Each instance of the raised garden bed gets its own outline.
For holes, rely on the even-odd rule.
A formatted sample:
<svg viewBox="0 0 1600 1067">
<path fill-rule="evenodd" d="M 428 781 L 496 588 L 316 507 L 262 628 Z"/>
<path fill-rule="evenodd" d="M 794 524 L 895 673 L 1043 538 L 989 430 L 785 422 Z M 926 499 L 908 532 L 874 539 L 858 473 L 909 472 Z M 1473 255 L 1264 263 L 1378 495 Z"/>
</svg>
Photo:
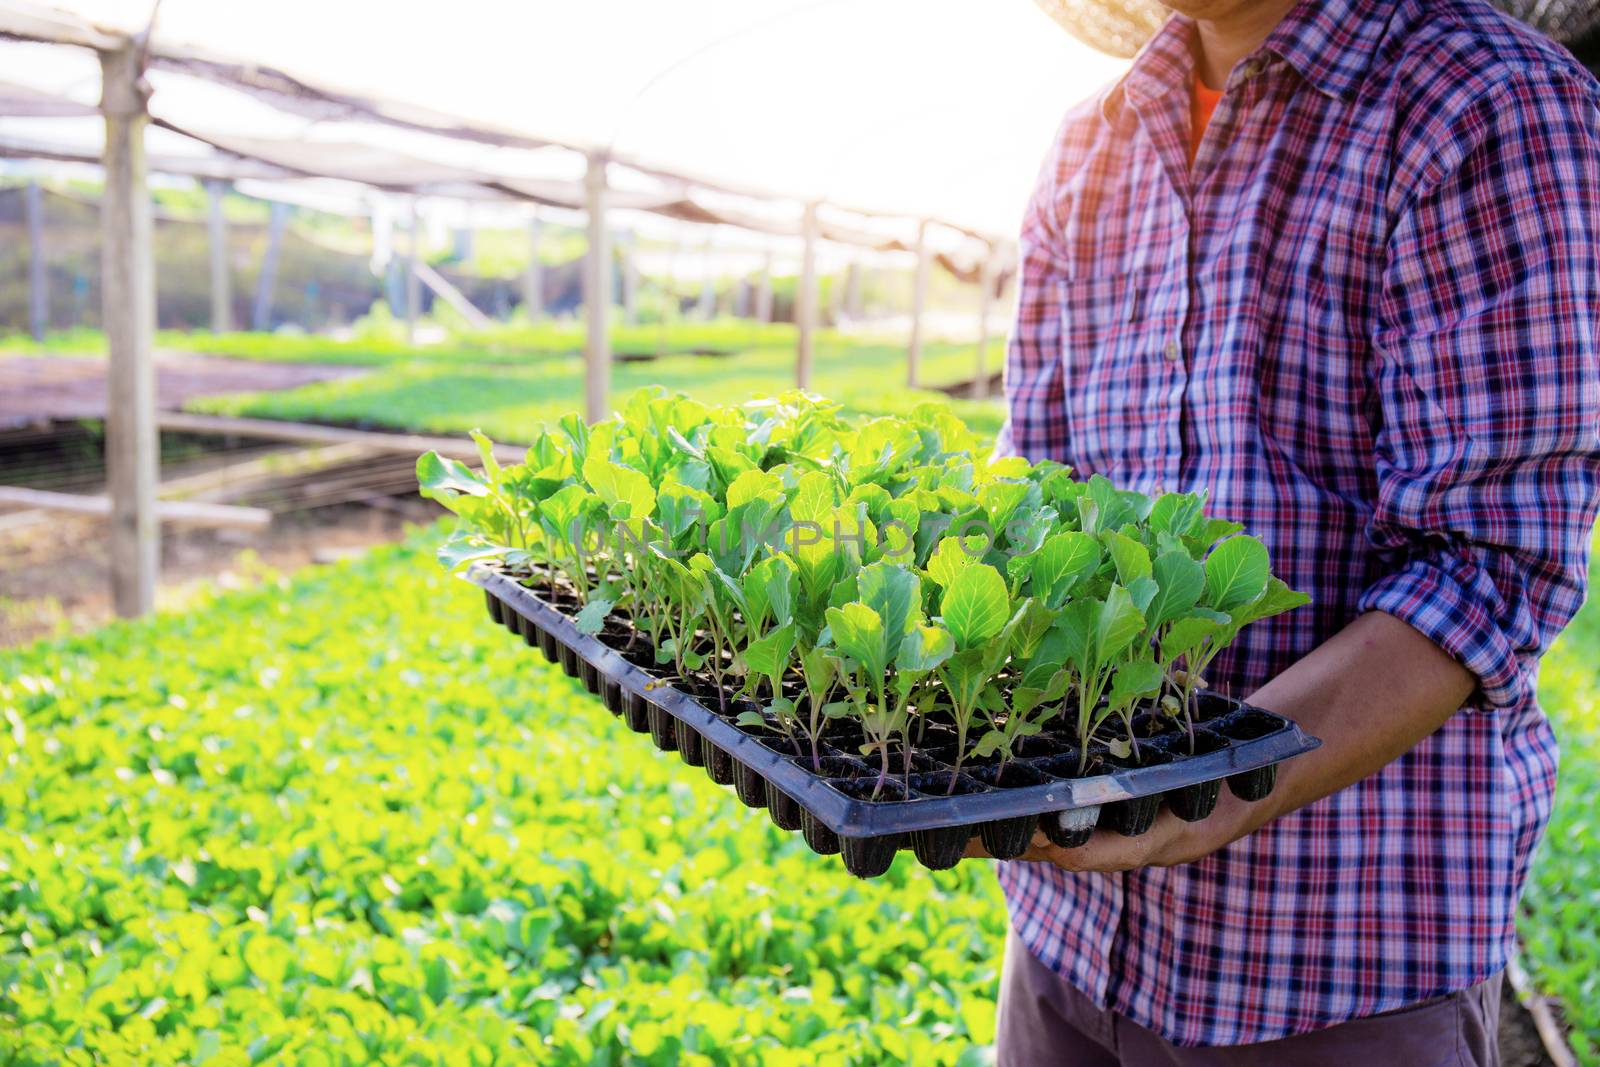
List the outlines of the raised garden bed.
<svg viewBox="0 0 1600 1067">
<path fill-rule="evenodd" d="M 591 427 L 570 416 L 533 442 L 523 463 L 502 466 L 481 434 L 482 473 L 429 452 L 417 464 L 421 492 L 456 511 L 463 523 L 439 554 L 490 592 L 490 612 L 595 692 L 639 730 L 824 852 L 840 851 L 855 874 L 879 874 L 906 844 L 931 868 L 953 865 L 974 832 L 997 858 L 1021 855 L 1038 827 L 1062 847 L 1082 843 L 1097 824 L 1129 835 L 1147 831 L 1162 802 L 1191 821 L 1210 815 L 1224 781 L 1246 799 L 1270 790 L 1277 762 L 1316 744 L 1284 719 L 1207 692 L 1203 675 L 1245 627 L 1308 601 L 1272 575 L 1266 547 L 1235 522 L 1205 514 L 1203 493 L 1132 493 L 1096 476 L 1082 482 L 1061 464 L 989 457 L 947 409 L 923 406 L 908 417 L 850 421 L 831 403 L 805 394 L 717 409 L 659 391 L 637 394 L 620 414 Z"/>
<path fill-rule="evenodd" d="M 959 861 L 969 838 L 980 835 L 989 853 L 1005 859 L 1024 852 L 1036 827 L 1063 848 L 1084 844 L 1097 825 L 1133 836 L 1149 829 L 1163 802 L 1190 822 L 1210 815 L 1224 783 L 1238 796 L 1254 802 L 1272 792 L 1278 763 L 1320 743 L 1277 714 L 1207 692 L 1197 695 L 1196 754 L 1189 754 L 1186 732 L 1170 729 L 1148 738 L 1142 764 L 1095 752 L 1090 773 L 1078 775 L 1078 748 L 1065 730 L 1041 732 L 1024 750 L 1040 753 L 1011 760 L 997 773 L 994 763 L 979 763 L 959 772 L 932 747 L 914 756 L 908 786 L 894 779 L 887 795 L 871 798 L 878 771 L 849 751 L 847 730 L 825 739 L 819 767 L 814 768 L 808 752 L 789 749 L 781 733 L 741 725 L 664 680 L 668 673 L 634 661 L 653 659 L 642 651 L 625 657 L 625 634 L 613 631 L 611 643 L 580 631 L 571 617 L 495 566 L 478 564 L 466 576 L 484 590 L 490 617 L 579 680 L 635 732 L 650 734 L 657 747 L 701 768 L 718 784 L 733 786 L 746 806 L 765 809 L 779 828 L 802 832 L 808 845 L 820 855 L 841 854 L 850 872 L 867 878 L 885 872 L 898 849 L 909 849 L 930 869 L 948 869 Z M 749 701 L 738 701 L 735 712 L 751 710 Z"/>
</svg>

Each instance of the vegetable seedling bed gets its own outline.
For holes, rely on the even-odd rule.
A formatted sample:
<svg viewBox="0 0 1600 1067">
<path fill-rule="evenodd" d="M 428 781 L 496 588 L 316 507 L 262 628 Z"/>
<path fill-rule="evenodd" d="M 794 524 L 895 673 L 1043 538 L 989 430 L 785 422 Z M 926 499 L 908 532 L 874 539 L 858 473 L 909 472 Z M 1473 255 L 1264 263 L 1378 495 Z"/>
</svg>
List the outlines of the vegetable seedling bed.
<svg viewBox="0 0 1600 1067">
<path fill-rule="evenodd" d="M 732 785 L 746 806 L 767 808 L 777 826 L 800 832 L 818 854 L 842 853 L 845 867 L 862 878 L 883 874 L 900 848 L 909 848 L 932 870 L 956 865 L 969 839 L 978 835 L 996 858 L 1013 858 L 1026 850 L 1036 827 L 1063 848 L 1081 845 L 1098 825 L 1130 836 L 1148 831 L 1163 801 L 1180 817 L 1192 821 L 1209 816 L 1224 781 L 1242 800 L 1260 800 L 1274 788 L 1277 764 L 1321 744 L 1288 719 L 1215 693 L 1200 693 L 1194 752 L 1184 731 L 1155 732 L 1141 742 L 1138 761 L 1120 759 L 1097 747 L 1091 750 L 1087 773 L 1080 774 L 1080 752 L 1065 732 L 1045 731 L 1008 764 L 969 760 L 960 774 L 939 756 L 939 726 L 908 757 L 902 752 L 896 774 L 880 784 L 879 771 L 851 753 L 847 728 L 824 740 L 817 769 L 811 751 L 788 748 L 782 734 L 738 725 L 733 719 L 748 703 L 715 710 L 656 671 L 639 666 L 600 639 L 579 631 L 571 616 L 493 566 L 476 564 L 466 576 L 485 591 L 490 616 L 581 681 L 636 732 L 648 732 L 662 751 L 674 751 L 720 784 Z"/>
</svg>

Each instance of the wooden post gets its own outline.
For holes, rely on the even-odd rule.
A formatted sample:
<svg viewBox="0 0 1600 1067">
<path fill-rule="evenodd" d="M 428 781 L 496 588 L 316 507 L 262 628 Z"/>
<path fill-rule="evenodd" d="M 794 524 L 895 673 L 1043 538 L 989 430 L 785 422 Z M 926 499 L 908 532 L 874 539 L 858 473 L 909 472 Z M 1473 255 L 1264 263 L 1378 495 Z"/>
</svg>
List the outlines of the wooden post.
<svg viewBox="0 0 1600 1067">
<path fill-rule="evenodd" d="M 927 239 L 930 222 L 924 219 L 919 225 L 916 252 L 916 261 L 913 284 L 910 332 L 908 346 L 907 383 L 910 388 L 918 388 L 920 380 L 920 365 L 924 347 L 923 317 L 926 309 L 931 265 L 931 257 Z"/>
<path fill-rule="evenodd" d="M 767 323 L 772 322 L 773 306 L 772 273 L 773 267 L 773 255 L 769 249 L 765 254 L 756 296 L 754 316 L 758 322 Z"/>
<path fill-rule="evenodd" d="M 420 238 L 417 199 L 414 195 L 408 202 L 408 214 L 409 230 L 405 270 L 406 339 L 408 345 L 416 345 L 417 320 L 420 311 L 421 295 L 421 285 L 416 266 L 419 254 Z"/>
<path fill-rule="evenodd" d="M 980 289 L 978 335 L 975 357 L 975 377 L 972 396 L 982 400 L 989 395 L 989 383 L 987 369 L 987 348 L 989 340 L 989 324 L 995 277 L 995 250 L 986 247 L 979 278 Z"/>
<path fill-rule="evenodd" d="M 224 199 L 227 187 L 221 180 L 206 180 L 205 185 L 208 198 L 208 229 L 210 280 L 211 330 L 215 335 L 231 331 L 231 298 L 229 272 L 229 245 L 226 221 L 224 214 Z"/>
<path fill-rule="evenodd" d="M 814 333 L 817 321 L 818 301 L 816 271 L 816 246 L 818 239 L 818 203 L 812 202 L 805 206 L 802 221 L 803 246 L 800 275 L 797 284 L 795 302 L 797 341 L 796 385 L 801 389 L 810 389 L 814 356 Z"/>
<path fill-rule="evenodd" d="M 118 49 L 99 53 L 102 70 L 102 111 L 105 122 L 103 161 L 105 187 L 102 205 L 102 317 L 109 350 L 105 436 L 107 478 L 111 501 L 110 550 L 114 609 L 124 618 L 142 615 L 153 609 L 159 565 L 159 530 L 155 509 L 159 454 L 155 415 L 155 377 L 152 351 L 155 314 L 155 293 L 152 248 L 152 210 L 148 192 L 144 135 L 148 120 L 148 87 L 143 80 L 141 49 L 131 42 Z"/>
<path fill-rule="evenodd" d="M 623 306 L 623 321 L 630 326 L 637 323 L 637 297 L 639 276 L 636 259 L 636 235 L 626 230 L 621 236 L 622 302 Z"/>
<path fill-rule="evenodd" d="M 36 181 L 29 181 L 26 187 L 25 198 L 26 215 L 29 239 L 29 314 L 30 332 L 34 340 L 42 342 L 48 332 L 49 322 L 48 269 L 44 232 L 42 192 Z"/>
<path fill-rule="evenodd" d="M 271 320 L 276 283 L 276 273 L 283 235 L 287 220 L 288 205 L 274 201 L 270 208 L 267 246 L 261 264 L 252 316 L 252 329 L 258 333 L 271 330 Z"/>
<path fill-rule="evenodd" d="M 585 413 L 587 421 L 593 424 L 604 418 L 608 411 L 611 364 L 609 317 L 612 282 L 611 263 L 606 218 L 606 159 L 597 153 L 589 156 L 585 179 L 585 200 L 588 246 L 584 267 L 585 350 Z"/>
<path fill-rule="evenodd" d="M 523 277 L 523 300 L 525 315 L 530 324 L 538 321 L 543 316 L 543 293 L 542 264 L 540 258 L 540 250 L 542 222 L 536 213 L 529 222 L 529 245 L 530 263 Z"/>
</svg>

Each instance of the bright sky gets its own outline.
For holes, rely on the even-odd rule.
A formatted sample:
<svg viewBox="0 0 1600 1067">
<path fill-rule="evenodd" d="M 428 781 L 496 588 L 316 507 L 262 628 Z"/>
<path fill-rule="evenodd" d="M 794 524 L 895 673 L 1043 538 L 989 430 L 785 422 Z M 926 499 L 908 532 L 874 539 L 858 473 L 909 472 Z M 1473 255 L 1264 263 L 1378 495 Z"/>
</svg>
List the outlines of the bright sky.
<svg viewBox="0 0 1600 1067">
<path fill-rule="evenodd" d="M 1066 109 L 1118 74 L 1125 66 L 1078 43 L 1027 0 L 448 0 L 163 0 L 157 34 L 284 67 L 332 83 L 542 134 L 600 143 L 615 139 L 619 151 L 705 175 L 870 207 L 936 214 L 1003 233 L 1011 233 L 1051 133 Z M 315 137 L 303 122 L 242 109 L 232 94 L 159 77 L 154 106 L 213 130 Z M 11 44 L 0 62 L 8 78 L 93 99 L 98 84 L 93 59 Z M 57 6 L 130 29 L 147 17 L 150 0 L 57 0 Z M 4 128 L 31 135 L 46 127 L 10 119 Z"/>
</svg>

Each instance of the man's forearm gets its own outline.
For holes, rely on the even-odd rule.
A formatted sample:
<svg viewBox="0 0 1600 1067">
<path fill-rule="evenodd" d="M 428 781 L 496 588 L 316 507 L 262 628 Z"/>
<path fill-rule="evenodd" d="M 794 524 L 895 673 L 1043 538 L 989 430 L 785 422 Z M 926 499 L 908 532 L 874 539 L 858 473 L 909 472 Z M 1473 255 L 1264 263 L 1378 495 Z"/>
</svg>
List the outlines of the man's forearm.
<svg viewBox="0 0 1600 1067">
<path fill-rule="evenodd" d="M 1324 742 L 1319 749 L 1281 764 L 1278 785 L 1266 800 L 1249 804 L 1225 792 L 1214 815 L 1197 823 L 1184 823 L 1165 810 L 1152 831 L 1132 838 L 1101 831 L 1081 848 L 1062 849 L 1038 834 L 1024 859 L 1049 862 L 1071 870 L 1118 870 L 1193 862 L 1256 830 L 1273 819 L 1332 794 L 1376 772 L 1411 749 L 1458 711 L 1477 685 L 1474 676 L 1421 633 L 1393 616 L 1374 611 L 1358 618 L 1252 695 L 1251 702 L 1290 717 Z M 985 855 L 975 838 L 967 854 Z"/>
<path fill-rule="evenodd" d="M 1431 734 L 1464 704 L 1477 684 L 1473 675 L 1420 632 L 1391 615 L 1373 611 L 1361 616 L 1253 694 L 1249 702 L 1287 716 L 1324 742 L 1320 749 L 1282 764 L 1278 786 L 1267 800 L 1252 806 L 1247 822 L 1250 829 L 1342 789 L 1380 770 Z"/>
</svg>

